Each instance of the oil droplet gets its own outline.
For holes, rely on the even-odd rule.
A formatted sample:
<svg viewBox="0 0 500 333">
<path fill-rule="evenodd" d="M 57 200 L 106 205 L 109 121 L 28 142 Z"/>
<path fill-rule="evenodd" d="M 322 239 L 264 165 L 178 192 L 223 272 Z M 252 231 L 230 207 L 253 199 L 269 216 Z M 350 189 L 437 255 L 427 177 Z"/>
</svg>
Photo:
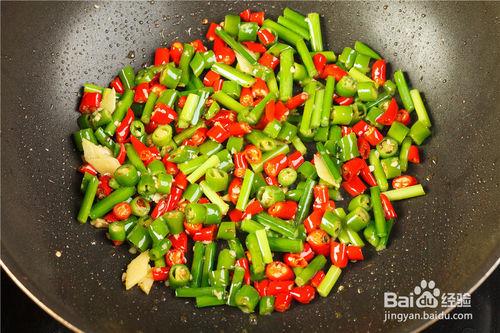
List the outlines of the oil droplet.
<svg viewBox="0 0 500 333">
<path fill-rule="evenodd" d="M 127 58 L 132 59 L 136 58 L 135 57 L 135 53 L 134 51 L 130 51 L 127 56 Z"/>
</svg>

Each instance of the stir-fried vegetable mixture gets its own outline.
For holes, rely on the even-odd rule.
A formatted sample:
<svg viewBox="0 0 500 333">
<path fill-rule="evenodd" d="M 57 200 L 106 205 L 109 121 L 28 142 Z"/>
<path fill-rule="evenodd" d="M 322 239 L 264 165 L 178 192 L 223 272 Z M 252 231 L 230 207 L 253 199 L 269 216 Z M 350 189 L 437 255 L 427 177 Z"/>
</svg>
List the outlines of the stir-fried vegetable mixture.
<svg viewBox="0 0 500 333">
<path fill-rule="evenodd" d="M 288 7 L 276 21 L 265 17 L 264 12 L 244 11 L 238 15 L 228 14 L 222 23 L 210 23 L 206 37 L 211 50 L 200 39 L 187 43 L 174 42 L 169 48 L 156 48 L 153 65 L 136 71 L 128 65 L 111 81 L 109 89 L 86 83 L 80 105 L 79 130 L 74 135 L 77 149 L 83 153 L 84 163 L 81 167 L 83 201 L 77 218 L 83 224 L 90 218 L 92 225 L 107 229 L 107 236 L 117 246 L 126 243 L 141 253 L 129 264 L 124 279 L 126 290 L 137 285 L 148 294 L 154 281 L 165 281 L 178 297 L 195 298 L 197 308 L 227 304 L 248 312 L 267 314 L 286 311 L 293 301 L 309 304 L 317 294 L 327 297 L 349 262 L 364 260 L 363 248 L 366 241 L 378 251 L 386 248 L 397 215 L 391 202 L 426 194 L 417 179 L 407 174 L 410 163 L 420 163 L 419 146 L 431 135 L 430 120 L 418 89 L 410 90 L 402 70 L 394 71 L 393 81 L 389 80 L 385 60 L 366 44 L 356 40 L 353 48 L 345 47 L 339 55 L 324 48 L 319 13 L 300 14 Z M 352 198 L 349 202 L 343 199 L 342 192 Z"/>
</svg>

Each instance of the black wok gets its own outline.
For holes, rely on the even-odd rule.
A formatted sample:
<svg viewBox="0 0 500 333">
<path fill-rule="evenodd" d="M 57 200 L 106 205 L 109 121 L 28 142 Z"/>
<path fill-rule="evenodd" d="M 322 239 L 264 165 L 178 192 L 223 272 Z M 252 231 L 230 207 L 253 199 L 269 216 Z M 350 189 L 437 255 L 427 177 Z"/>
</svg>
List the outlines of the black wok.
<svg viewBox="0 0 500 333">
<path fill-rule="evenodd" d="M 2 2 L 1 104 L 2 108 L 2 205 L 1 256 L 4 267 L 40 305 L 69 327 L 86 331 L 253 331 L 286 330 L 405 331 L 418 330 L 431 323 L 423 320 L 384 323 L 383 293 L 387 290 L 407 296 L 422 279 L 433 280 L 443 292 L 466 292 L 474 289 L 491 270 L 500 255 L 499 209 L 500 195 L 498 166 L 500 134 L 499 68 L 500 6 L 494 2 L 405 2 L 401 3 L 291 2 L 246 3 L 240 2 L 151 2 L 134 3 L 114 2 Z M 405 68 L 412 84 L 423 91 L 432 118 L 434 135 L 425 146 L 425 160 L 412 170 L 428 190 L 427 196 L 395 205 L 400 215 L 388 249 L 378 254 L 368 251 L 368 259 L 347 269 L 339 282 L 344 288 L 327 298 L 316 299 L 310 306 L 294 306 L 287 313 L 255 318 L 231 308 L 194 309 L 193 303 L 173 298 L 169 290 L 158 284 L 147 297 L 138 289 L 125 292 L 119 276 L 131 257 L 125 248 L 112 248 L 101 231 L 76 223 L 75 216 L 80 201 L 79 186 L 80 177 L 75 172 L 79 159 L 69 136 L 77 128 L 75 111 L 81 84 L 87 81 L 105 85 L 123 65 L 131 63 L 137 68 L 150 60 L 153 48 L 176 39 L 185 40 L 203 37 L 206 27 L 201 25 L 202 18 L 221 21 L 227 11 L 238 12 L 247 7 L 264 9 L 275 19 L 286 5 L 303 12 L 318 11 L 323 15 L 323 29 L 329 46 L 337 52 L 357 39 L 365 41 L 389 59 L 392 69 Z M 126 58 L 134 50 L 135 59 Z"/>
</svg>

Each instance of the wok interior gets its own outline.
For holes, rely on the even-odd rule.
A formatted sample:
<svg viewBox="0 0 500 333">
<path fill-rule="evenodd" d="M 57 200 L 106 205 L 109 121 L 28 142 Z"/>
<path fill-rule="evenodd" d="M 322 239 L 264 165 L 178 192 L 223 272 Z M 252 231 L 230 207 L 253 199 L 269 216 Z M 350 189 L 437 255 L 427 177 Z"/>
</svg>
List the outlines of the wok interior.
<svg viewBox="0 0 500 333">
<path fill-rule="evenodd" d="M 470 289 L 498 258 L 499 177 L 496 165 L 500 153 L 490 145 L 499 141 L 498 66 L 499 51 L 490 38 L 499 36 L 498 10 L 494 3 L 426 3 L 268 2 L 264 3 L 216 2 L 151 2 L 138 3 L 34 2 L 2 2 L 2 149 L 2 260 L 23 284 L 37 297 L 64 318 L 85 331 L 150 331 L 159 329 L 208 330 L 314 329 L 337 328 L 352 331 L 417 329 L 424 321 L 383 323 L 383 292 L 391 291 L 407 294 L 423 279 L 433 279 L 442 291 L 464 292 Z M 137 289 L 125 292 L 119 277 L 131 257 L 124 247 L 114 249 L 101 231 L 77 224 L 75 217 L 81 198 L 79 191 L 80 176 L 75 172 L 79 159 L 69 136 L 76 128 L 78 94 L 84 81 L 106 85 L 123 66 L 130 63 L 136 68 L 151 61 L 152 50 L 161 45 L 168 45 L 175 39 L 186 41 L 202 37 L 208 27 L 201 24 L 202 19 L 221 21 L 227 12 L 238 12 L 247 7 L 264 10 L 275 19 L 286 5 L 304 13 L 317 10 L 321 15 L 325 42 L 337 53 L 361 39 L 387 58 L 392 70 L 401 68 L 407 71 L 411 84 L 423 92 L 433 123 L 433 136 L 423 148 L 424 162 L 411 170 L 429 191 L 428 196 L 396 204 L 399 217 L 388 249 L 378 254 L 368 250 L 367 260 L 346 268 L 338 284 L 344 288 L 307 306 L 293 306 L 288 313 L 256 318 L 227 307 L 195 309 L 193 302 L 173 298 L 169 289 L 157 283 L 148 297 Z"/>
</svg>

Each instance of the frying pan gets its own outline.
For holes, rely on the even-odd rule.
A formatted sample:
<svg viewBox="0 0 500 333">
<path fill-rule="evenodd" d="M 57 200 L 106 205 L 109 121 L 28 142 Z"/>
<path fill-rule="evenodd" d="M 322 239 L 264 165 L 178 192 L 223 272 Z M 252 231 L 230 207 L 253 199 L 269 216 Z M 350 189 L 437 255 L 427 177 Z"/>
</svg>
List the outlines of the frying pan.
<svg viewBox="0 0 500 333">
<path fill-rule="evenodd" d="M 114 2 L 2 2 L 1 107 L 2 133 L 1 246 L 3 267 L 36 302 L 70 328 L 91 332 L 186 331 L 306 331 L 344 330 L 351 331 L 409 331 L 423 329 L 430 321 L 384 322 L 383 293 L 388 290 L 407 296 L 422 279 L 431 280 L 444 292 L 466 292 L 474 289 L 492 269 L 500 255 L 499 210 L 500 197 L 498 164 L 500 135 L 499 67 L 500 7 L 496 2 L 391 2 L 387 3 L 341 2 L 151 2 L 136 3 Z M 75 217 L 81 197 L 78 189 L 80 180 L 75 170 L 80 161 L 69 134 L 76 130 L 76 107 L 82 82 L 106 85 L 122 66 L 130 63 L 136 68 L 150 61 L 152 49 L 177 39 L 184 41 L 202 37 L 206 29 L 201 23 L 203 18 L 220 21 L 227 12 L 240 12 L 243 8 L 263 9 L 275 19 L 286 5 L 303 12 L 316 11 L 323 15 L 322 24 L 328 46 L 338 52 L 358 39 L 363 40 L 389 59 L 392 70 L 402 68 L 407 71 L 412 85 L 422 90 L 433 122 L 433 136 L 424 147 L 424 162 L 411 170 L 429 191 L 427 196 L 395 204 L 400 216 L 394 229 L 388 249 L 380 253 L 367 250 L 367 259 L 346 269 L 338 283 L 343 289 L 306 306 L 294 306 L 288 312 L 264 317 L 249 316 L 229 307 L 195 309 L 193 302 L 172 298 L 170 290 L 157 283 L 148 297 L 137 289 L 125 292 L 119 276 L 131 257 L 124 247 L 111 247 L 102 231 L 77 224 Z"/>
</svg>

